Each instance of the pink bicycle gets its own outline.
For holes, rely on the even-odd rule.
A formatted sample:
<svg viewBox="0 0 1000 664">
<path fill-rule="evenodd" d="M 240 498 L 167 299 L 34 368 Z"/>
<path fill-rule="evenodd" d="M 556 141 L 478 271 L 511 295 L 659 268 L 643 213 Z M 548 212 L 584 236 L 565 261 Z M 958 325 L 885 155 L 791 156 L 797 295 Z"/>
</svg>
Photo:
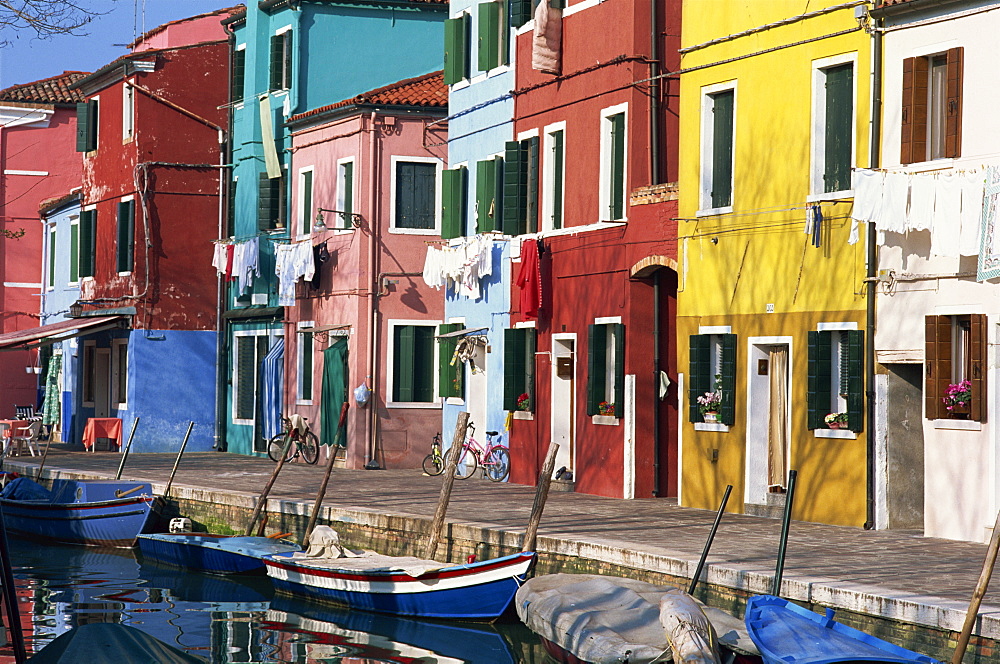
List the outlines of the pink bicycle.
<svg viewBox="0 0 1000 664">
<path fill-rule="evenodd" d="M 468 426 L 469 434 L 456 465 L 455 478 L 466 479 L 472 476 L 478 467 L 482 467 L 484 476 L 493 482 L 500 482 L 508 477 L 510 469 L 510 459 L 508 449 L 498 442 L 494 442 L 494 437 L 498 436 L 498 431 L 486 431 L 487 441 L 485 448 L 473 437 L 475 427 L 471 422 Z"/>
</svg>

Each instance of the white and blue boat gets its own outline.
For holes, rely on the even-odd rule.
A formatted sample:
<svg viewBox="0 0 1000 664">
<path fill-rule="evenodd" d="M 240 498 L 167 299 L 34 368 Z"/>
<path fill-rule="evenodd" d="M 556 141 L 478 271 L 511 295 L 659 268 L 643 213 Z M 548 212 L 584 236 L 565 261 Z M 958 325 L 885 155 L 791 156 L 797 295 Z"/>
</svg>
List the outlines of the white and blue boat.
<svg viewBox="0 0 1000 664">
<path fill-rule="evenodd" d="M 266 556 L 264 562 L 277 592 L 332 602 L 356 609 L 403 616 L 448 619 L 493 621 L 507 611 L 535 558 L 534 552 L 522 552 L 504 557 L 460 565 L 450 565 L 415 558 L 383 556 L 375 554 L 347 558 L 311 557 L 304 554 L 285 553 Z"/>
<path fill-rule="evenodd" d="M 895 645 L 837 622 L 833 619 L 834 611 L 827 608 L 825 615 L 821 615 L 779 597 L 768 595 L 750 597 L 748 602 L 745 623 L 751 639 L 759 650 L 765 664 L 834 664 L 852 662 L 874 662 L 894 664 L 942 664 L 937 660 Z"/>
<path fill-rule="evenodd" d="M 132 547 L 137 535 L 150 529 L 154 523 L 160 504 L 149 483 L 128 481 L 80 480 L 55 480 L 51 491 L 25 477 L 19 477 L 8 484 L 0 494 L 0 504 L 8 532 L 31 539 L 60 543 L 116 547 Z"/>
<path fill-rule="evenodd" d="M 262 558 L 267 555 L 300 551 L 301 547 L 296 544 L 279 539 L 264 537 L 222 535 L 202 533 L 179 533 L 175 534 L 144 534 L 137 537 L 137 545 L 144 560 L 151 560 L 196 571 L 218 574 L 241 574 L 264 573 L 265 567 Z"/>
</svg>

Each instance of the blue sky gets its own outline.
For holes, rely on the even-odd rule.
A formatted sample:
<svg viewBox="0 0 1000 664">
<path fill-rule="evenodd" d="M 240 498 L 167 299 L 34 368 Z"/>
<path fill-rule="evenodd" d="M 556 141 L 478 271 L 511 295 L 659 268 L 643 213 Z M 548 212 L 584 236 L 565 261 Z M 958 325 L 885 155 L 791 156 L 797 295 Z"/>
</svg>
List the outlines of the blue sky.
<svg viewBox="0 0 1000 664">
<path fill-rule="evenodd" d="M 36 38 L 33 33 L 16 33 L 0 30 L 0 39 L 11 42 L 0 49 L 0 89 L 57 75 L 65 71 L 94 71 L 128 51 L 124 46 L 140 34 L 166 22 L 222 8 L 244 4 L 244 0 L 81 0 L 91 11 L 100 12 L 85 29 L 87 36 L 61 35 L 43 40 Z"/>
</svg>

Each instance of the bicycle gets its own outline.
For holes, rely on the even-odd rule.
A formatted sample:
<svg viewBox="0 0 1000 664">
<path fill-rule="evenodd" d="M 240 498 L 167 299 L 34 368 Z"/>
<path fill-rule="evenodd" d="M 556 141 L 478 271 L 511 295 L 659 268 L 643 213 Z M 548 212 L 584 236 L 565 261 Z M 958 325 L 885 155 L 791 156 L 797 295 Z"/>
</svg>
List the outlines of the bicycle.
<svg viewBox="0 0 1000 664">
<path fill-rule="evenodd" d="M 430 476 L 435 476 L 440 474 L 444 471 L 445 463 L 441 449 L 441 434 L 439 431 L 434 437 L 432 443 L 432 448 L 431 453 L 424 457 L 422 464 L 423 471 Z"/>
<path fill-rule="evenodd" d="M 301 456 L 305 462 L 312 465 L 316 464 L 319 457 L 319 443 L 316 436 L 309 427 L 306 418 L 302 418 L 305 428 L 304 432 L 300 432 L 298 428 L 292 427 L 290 418 L 282 417 L 282 432 L 274 436 L 268 441 L 267 454 L 273 461 L 278 462 L 286 443 L 287 437 L 291 437 L 292 443 L 289 447 L 285 460 L 290 461 Z"/>
<path fill-rule="evenodd" d="M 510 461 L 508 449 L 498 442 L 494 442 L 493 438 L 500 433 L 496 431 L 486 431 L 487 441 L 485 448 L 473 437 L 475 427 L 471 422 L 468 426 L 469 435 L 463 446 L 455 471 L 455 477 L 459 479 L 466 479 L 472 476 L 478 467 L 482 466 L 484 476 L 491 481 L 500 482 L 508 477 L 510 469 Z"/>
</svg>

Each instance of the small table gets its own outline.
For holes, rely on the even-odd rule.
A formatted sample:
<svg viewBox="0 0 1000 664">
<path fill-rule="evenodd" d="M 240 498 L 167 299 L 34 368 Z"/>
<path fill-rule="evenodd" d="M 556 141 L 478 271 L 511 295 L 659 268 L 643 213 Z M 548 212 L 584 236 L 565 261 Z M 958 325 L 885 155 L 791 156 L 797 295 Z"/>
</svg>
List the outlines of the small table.
<svg viewBox="0 0 1000 664">
<path fill-rule="evenodd" d="M 122 439 L 122 422 L 120 418 L 89 418 L 84 431 L 82 441 L 86 450 L 95 451 L 95 443 L 98 438 L 110 438 L 115 439 L 119 450 L 121 449 Z"/>
<path fill-rule="evenodd" d="M 0 437 L 3 441 L 3 449 L 7 450 L 11 442 L 12 436 L 17 435 L 20 429 L 30 426 L 31 422 L 26 420 L 0 420 Z"/>
</svg>

